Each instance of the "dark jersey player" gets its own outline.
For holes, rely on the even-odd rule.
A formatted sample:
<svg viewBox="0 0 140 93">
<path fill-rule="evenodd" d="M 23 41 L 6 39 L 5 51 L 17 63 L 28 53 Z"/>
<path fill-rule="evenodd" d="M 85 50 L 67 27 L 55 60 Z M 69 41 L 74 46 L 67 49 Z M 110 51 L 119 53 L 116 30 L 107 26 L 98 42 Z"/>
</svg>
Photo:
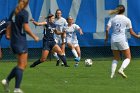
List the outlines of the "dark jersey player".
<svg viewBox="0 0 140 93">
<path fill-rule="evenodd" d="M 58 35 L 62 35 L 65 33 L 56 30 L 56 25 L 54 24 L 55 18 L 53 14 L 49 14 L 47 18 L 47 22 L 37 22 L 33 20 L 35 19 L 31 19 L 31 20 L 33 23 L 34 24 L 38 26 L 45 26 L 43 41 L 43 46 L 42 55 L 40 59 L 35 62 L 31 65 L 30 66 L 30 67 L 34 67 L 39 64 L 46 61 L 47 57 L 49 53 L 49 51 L 53 50 L 53 51 L 57 53 L 59 57 L 62 61 L 63 62 L 65 67 L 69 67 L 67 64 L 66 58 L 65 58 L 64 54 L 61 49 L 56 43 L 54 39 L 54 33 Z"/>
</svg>

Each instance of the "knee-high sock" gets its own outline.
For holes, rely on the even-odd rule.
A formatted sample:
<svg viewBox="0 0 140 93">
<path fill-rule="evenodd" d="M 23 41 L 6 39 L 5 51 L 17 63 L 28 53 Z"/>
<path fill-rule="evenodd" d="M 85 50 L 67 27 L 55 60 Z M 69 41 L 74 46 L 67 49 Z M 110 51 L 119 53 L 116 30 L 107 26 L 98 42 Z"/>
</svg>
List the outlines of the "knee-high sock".
<svg viewBox="0 0 140 93">
<path fill-rule="evenodd" d="M 15 78 L 15 88 L 20 88 L 21 81 L 22 81 L 23 74 L 23 70 L 17 67 L 16 70 L 16 72 L 15 75 L 16 73 Z"/>
<path fill-rule="evenodd" d="M 67 64 L 66 57 L 63 55 L 59 55 L 58 53 L 59 58 L 60 58 L 66 67 Z"/>
<path fill-rule="evenodd" d="M 56 52 L 52 55 L 58 60 L 59 60 L 59 58 Z"/>
<path fill-rule="evenodd" d="M 6 79 L 9 83 L 10 82 L 12 78 L 13 79 L 15 77 L 16 69 L 18 67 L 14 67 L 11 71 L 10 73 Z"/>
<path fill-rule="evenodd" d="M 77 51 L 74 49 L 71 50 L 73 54 L 77 59 L 78 56 Z"/>
<path fill-rule="evenodd" d="M 124 70 L 129 64 L 130 63 L 130 59 L 126 58 L 123 62 L 120 68 L 120 70 Z"/>
<path fill-rule="evenodd" d="M 111 73 L 114 74 L 116 70 L 118 62 L 117 60 L 113 60 L 112 63 L 111 69 Z"/>
</svg>

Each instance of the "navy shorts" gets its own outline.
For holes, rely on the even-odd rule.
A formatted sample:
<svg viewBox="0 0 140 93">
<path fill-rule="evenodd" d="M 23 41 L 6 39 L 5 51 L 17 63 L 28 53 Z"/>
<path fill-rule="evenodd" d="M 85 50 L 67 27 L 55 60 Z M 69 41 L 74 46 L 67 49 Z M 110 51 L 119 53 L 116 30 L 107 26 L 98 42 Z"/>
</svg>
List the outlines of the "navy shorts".
<svg viewBox="0 0 140 93">
<path fill-rule="evenodd" d="M 14 54 L 19 54 L 28 53 L 28 49 L 27 44 L 21 43 L 23 44 L 19 43 L 21 44 L 11 44 L 11 47 Z"/>
<path fill-rule="evenodd" d="M 43 40 L 43 50 L 48 50 L 48 51 L 52 50 L 52 49 L 56 44 L 56 42 L 55 41 L 51 41 Z"/>
</svg>

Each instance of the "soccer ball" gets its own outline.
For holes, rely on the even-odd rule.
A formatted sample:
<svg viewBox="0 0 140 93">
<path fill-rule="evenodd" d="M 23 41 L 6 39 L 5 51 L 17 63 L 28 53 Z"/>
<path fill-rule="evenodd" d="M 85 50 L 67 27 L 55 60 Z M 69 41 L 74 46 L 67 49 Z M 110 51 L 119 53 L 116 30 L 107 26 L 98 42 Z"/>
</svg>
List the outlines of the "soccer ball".
<svg viewBox="0 0 140 93">
<path fill-rule="evenodd" d="M 92 66 L 93 63 L 92 59 L 86 59 L 85 62 L 85 66 L 88 67 Z"/>
</svg>

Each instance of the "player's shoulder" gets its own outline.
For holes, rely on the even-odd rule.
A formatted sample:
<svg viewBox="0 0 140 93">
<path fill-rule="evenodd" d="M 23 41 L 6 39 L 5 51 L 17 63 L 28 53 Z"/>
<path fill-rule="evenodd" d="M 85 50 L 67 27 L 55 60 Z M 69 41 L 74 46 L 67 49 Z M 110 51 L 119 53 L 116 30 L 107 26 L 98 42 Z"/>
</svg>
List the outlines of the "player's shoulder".
<svg viewBox="0 0 140 93">
<path fill-rule="evenodd" d="M 20 15 L 25 16 L 29 15 L 28 14 L 28 11 L 24 9 L 20 12 Z"/>
<path fill-rule="evenodd" d="M 61 17 L 61 20 L 65 21 L 67 20 L 63 17 Z"/>
</svg>

